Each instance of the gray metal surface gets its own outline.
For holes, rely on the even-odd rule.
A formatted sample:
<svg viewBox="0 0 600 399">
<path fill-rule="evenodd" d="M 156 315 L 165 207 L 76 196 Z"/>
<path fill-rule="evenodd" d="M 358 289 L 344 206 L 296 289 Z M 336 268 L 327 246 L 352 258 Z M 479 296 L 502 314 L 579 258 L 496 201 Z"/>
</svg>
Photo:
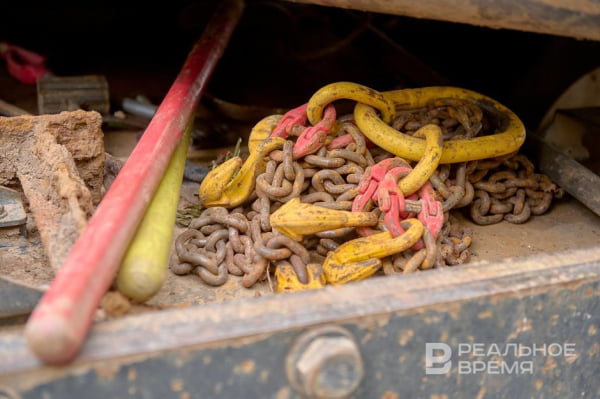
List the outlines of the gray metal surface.
<svg viewBox="0 0 600 399">
<path fill-rule="evenodd" d="M 43 366 L 29 353 L 19 329 L 0 333 L 0 387 L 26 398 L 190 398 L 199 397 L 290 398 L 299 397 L 287 382 L 285 362 L 289 349 L 304 330 L 323 325 L 341 325 L 353 334 L 362 355 L 365 375 L 353 398 L 473 397 L 482 398 L 559 397 L 600 397 L 600 386 L 596 381 L 600 370 L 598 337 L 600 322 L 600 247 L 518 259 L 510 259 L 491 265 L 480 264 L 418 273 L 413 275 L 375 279 L 339 287 L 239 301 L 138 315 L 96 324 L 83 352 L 70 367 L 54 368 Z M 511 351 L 503 360 L 507 362 L 526 360 L 531 362 L 532 374 L 502 373 L 459 374 L 456 361 L 470 359 L 453 357 L 454 365 L 446 375 L 425 375 L 425 347 L 430 342 L 444 342 L 455 350 L 462 343 L 533 345 L 570 344 L 574 349 L 574 356 L 545 356 L 515 357 Z M 482 362 L 498 358 L 483 357 Z"/>
<path fill-rule="evenodd" d="M 38 302 L 43 293 L 41 290 L 37 290 L 30 288 L 0 277 L 0 319 L 10 317 L 29 314 Z"/>
<path fill-rule="evenodd" d="M 20 194 L 16 191 L 0 185 L 0 227 L 6 227 L 22 225 L 26 222 L 27 216 L 22 204 Z"/>
</svg>

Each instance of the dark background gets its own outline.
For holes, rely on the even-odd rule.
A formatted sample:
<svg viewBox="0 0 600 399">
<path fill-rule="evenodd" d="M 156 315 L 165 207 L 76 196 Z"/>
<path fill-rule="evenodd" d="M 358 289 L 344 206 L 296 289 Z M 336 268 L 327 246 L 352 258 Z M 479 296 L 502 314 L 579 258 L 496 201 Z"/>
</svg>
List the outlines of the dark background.
<svg viewBox="0 0 600 399">
<path fill-rule="evenodd" d="M 325 84 L 342 80 L 359 82 L 379 90 L 442 84 L 450 84 L 474 90 L 495 98 L 513 109 L 530 128 L 535 128 L 549 106 L 577 78 L 600 64 L 600 43 L 561 37 L 507 30 L 496 30 L 455 23 L 441 22 L 269 0 L 249 0 L 242 19 L 223 58 L 215 71 L 208 90 L 211 95 L 231 102 L 282 107 L 291 107 L 306 102 L 312 93 Z M 158 103 L 172 82 L 195 39 L 200 33 L 216 3 L 212 1 L 162 1 L 159 7 L 127 3 L 108 5 L 87 4 L 63 5 L 56 3 L 36 7 L 14 4 L 3 5 L 1 12 L 0 41 L 5 40 L 46 55 L 49 67 L 56 75 L 105 74 L 109 81 L 112 101 L 117 105 L 122 97 L 142 93 Z M 3 78 L 0 82 L 0 99 L 18 102 L 17 93 L 23 93 L 19 86 Z M 4 63 L 0 59 L 0 73 L 5 73 Z"/>
</svg>

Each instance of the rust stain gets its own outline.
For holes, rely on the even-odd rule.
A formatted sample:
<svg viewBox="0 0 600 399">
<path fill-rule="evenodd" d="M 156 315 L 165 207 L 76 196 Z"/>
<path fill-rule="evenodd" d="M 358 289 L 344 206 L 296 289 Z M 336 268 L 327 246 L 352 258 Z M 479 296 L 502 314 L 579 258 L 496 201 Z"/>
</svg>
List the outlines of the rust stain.
<svg viewBox="0 0 600 399">
<path fill-rule="evenodd" d="M 203 356 L 203 360 L 202 358 L 204 364 L 207 365 L 211 363 L 212 359 L 213 358 L 209 355 L 207 355 Z"/>
<path fill-rule="evenodd" d="M 532 329 L 532 326 L 530 320 L 526 318 L 523 318 L 523 319 L 517 322 L 517 325 L 520 330 L 520 332 L 524 332 L 528 331 Z"/>
<path fill-rule="evenodd" d="M 430 399 L 448 399 L 448 396 L 445 394 L 432 394 L 430 397 Z"/>
<path fill-rule="evenodd" d="M 424 317 L 423 321 L 427 324 L 436 324 L 440 322 L 441 322 L 441 316 L 437 315 L 429 315 L 425 317 Z"/>
<path fill-rule="evenodd" d="M 255 368 L 255 363 L 253 360 L 249 359 L 235 366 L 234 371 L 234 373 L 239 374 L 250 374 L 254 372 Z"/>
<path fill-rule="evenodd" d="M 377 315 L 377 317 L 371 317 L 358 321 L 357 325 L 367 331 L 365 334 L 369 332 L 375 332 L 379 333 L 379 332 L 384 330 L 393 315 L 391 314 L 384 314 L 382 315 Z"/>
<path fill-rule="evenodd" d="M 551 324 L 552 326 L 556 326 L 558 323 L 558 319 L 559 321 L 560 315 L 558 314 L 553 314 L 551 317 Z"/>
<path fill-rule="evenodd" d="M 487 311 L 480 312 L 477 317 L 480 319 L 486 319 L 492 317 L 493 313 L 492 310 L 485 310 Z"/>
<path fill-rule="evenodd" d="M 265 383 L 268 381 L 269 375 L 270 374 L 269 370 L 265 370 L 261 371 L 259 379 L 260 379 L 260 382 Z"/>
<path fill-rule="evenodd" d="M 578 359 L 579 355 L 578 353 L 573 353 L 575 354 L 565 355 L 565 360 L 568 364 L 572 364 L 574 362 Z"/>
<path fill-rule="evenodd" d="M 276 399 L 289 399 L 291 396 L 291 391 L 289 387 L 283 387 L 278 391 L 276 395 Z"/>
<path fill-rule="evenodd" d="M 481 387 L 476 397 L 476 399 L 483 399 L 485 395 L 486 391 L 485 387 Z"/>
<path fill-rule="evenodd" d="M 509 335 L 508 340 L 516 338 L 519 335 L 523 332 L 531 331 L 532 327 L 530 320 L 526 317 L 517 320 L 516 323 L 515 330 Z"/>
<path fill-rule="evenodd" d="M 172 379 L 170 383 L 170 389 L 174 392 L 179 392 L 183 391 L 184 385 L 184 381 L 181 379 Z"/>
<path fill-rule="evenodd" d="M 400 346 L 404 346 L 413 338 L 414 334 L 414 330 L 410 329 L 406 330 L 401 330 L 398 335 L 398 342 Z"/>
<path fill-rule="evenodd" d="M 590 325 L 588 329 L 588 335 L 592 336 L 597 334 L 597 327 L 594 325 Z"/>
<path fill-rule="evenodd" d="M 588 351 L 588 355 L 589 357 L 593 357 L 599 354 L 600 352 L 600 344 L 596 343 L 591 346 L 591 347 Z"/>
<path fill-rule="evenodd" d="M 137 370 L 133 368 L 129 368 L 128 370 L 127 377 L 128 381 L 135 381 L 137 378 Z"/>
<path fill-rule="evenodd" d="M 390 391 L 389 390 L 385 392 L 384 393 L 381 398 L 382 399 L 398 399 L 400 398 L 397 392 Z"/>
<path fill-rule="evenodd" d="M 546 359 L 546 361 L 542 370 L 542 374 L 545 375 L 551 371 L 556 368 L 557 364 L 553 357 L 552 356 L 548 356 Z"/>
<path fill-rule="evenodd" d="M 448 339 L 449 335 L 447 330 L 443 330 L 440 336 L 440 342 L 446 342 Z"/>
<path fill-rule="evenodd" d="M 539 379 L 535 381 L 535 386 L 537 391 L 538 389 L 538 391 L 542 388 L 543 384 L 543 381 L 540 379 Z"/>
<path fill-rule="evenodd" d="M 191 394 L 189 392 L 185 391 L 186 392 L 182 392 L 180 396 L 180 399 L 191 399 Z"/>
<path fill-rule="evenodd" d="M 95 370 L 97 375 L 102 379 L 114 379 L 116 376 L 120 368 L 118 365 L 104 365 L 106 366 L 97 367 Z"/>
</svg>

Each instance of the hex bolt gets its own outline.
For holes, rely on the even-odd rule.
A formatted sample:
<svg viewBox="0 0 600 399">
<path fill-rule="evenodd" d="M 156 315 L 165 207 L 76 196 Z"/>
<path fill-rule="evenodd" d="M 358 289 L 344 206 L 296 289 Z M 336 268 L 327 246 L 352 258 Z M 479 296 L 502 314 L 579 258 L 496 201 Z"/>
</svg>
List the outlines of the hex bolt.
<svg viewBox="0 0 600 399">
<path fill-rule="evenodd" d="M 363 363 L 358 346 L 350 333 L 346 330 L 337 326 L 327 326 L 312 330 L 300 336 L 290 351 L 286 360 L 286 370 L 289 381 L 293 388 L 309 398 L 328 399 L 345 398 L 352 394 L 358 387 L 364 375 Z"/>
</svg>

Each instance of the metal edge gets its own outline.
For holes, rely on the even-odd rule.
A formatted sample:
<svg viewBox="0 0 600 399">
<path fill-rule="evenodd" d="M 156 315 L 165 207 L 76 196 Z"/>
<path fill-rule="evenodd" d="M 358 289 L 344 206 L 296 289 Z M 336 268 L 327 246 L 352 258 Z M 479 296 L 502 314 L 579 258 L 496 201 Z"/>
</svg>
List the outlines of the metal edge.
<svg viewBox="0 0 600 399">
<path fill-rule="evenodd" d="M 580 281 L 599 279 L 600 273 L 600 248 L 589 248 L 501 261 L 487 265 L 481 264 L 423 272 L 411 275 L 373 279 L 343 286 L 330 286 L 320 290 L 269 296 L 209 305 L 135 315 L 94 324 L 92 333 L 79 356 L 70 366 L 58 369 L 42 365 L 28 349 L 21 328 L 0 333 L 0 376 L 35 370 L 58 370 L 62 372 L 102 360 L 160 352 L 186 347 L 201 347 L 235 339 L 256 337 L 264 334 L 328 323 L 334 323 L 369 316 L 411 311 L 436 304 L 464 301 L 487 296 L 523 293 L 549 286 Z"/>
</svg>

